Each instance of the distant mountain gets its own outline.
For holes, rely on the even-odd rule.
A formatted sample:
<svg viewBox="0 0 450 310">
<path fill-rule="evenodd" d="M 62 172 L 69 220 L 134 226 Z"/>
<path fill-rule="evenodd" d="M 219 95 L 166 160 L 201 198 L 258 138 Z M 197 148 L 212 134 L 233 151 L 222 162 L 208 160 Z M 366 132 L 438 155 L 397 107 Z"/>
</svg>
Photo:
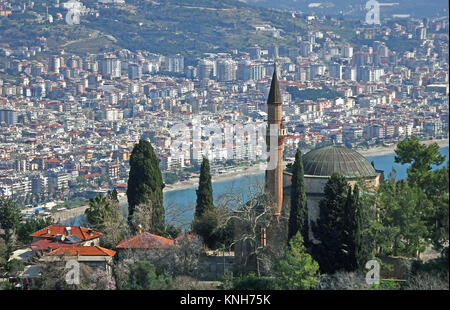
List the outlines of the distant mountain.
<svg viewBox="0 0 450 310">
<path fill-rule="evenodd" d="M 240 0 L 246 3 L 266 8 L 270 8 L 290 11 L 297 10 L 308 13 L 316 13 L 330 15 L 336 15 L 340 14 L 358 16 L 365 14 L 364 8 L 367 0 L 326 0 L 328 1 L 315 0 Z M 379 0 L 379 4 L 388 3 L 395 3 L 398 5 L 388 6 L 382 6 L 380 12 L 387 17 L 393 14 L 409 14 L 414 17 L 426 17 L 443 16 L 448 15 L 448 1 L 438 0 Z"/>
<path fill-rule="evenodd" d="M 50 48 L 62 47 L 66 50 L 80 53 L 102 51 L 118 47 L 134 50 L 144 50 L 165 54 L 173 54 L 178 53 L 193 56 L 206 52 L 229 52 L 234 49 L 242 50 L 254 44 L 266 47 L 275 42 L 282 46 L 292 45 L 295 40 L 295 34 L 306 32 L 306 26 L 303 18 L 294 18 L 288 13 L 252 6 L 236 0 L 154 0 L 126 0 L 124 5 L 104 5 L 95 0 L 82 0 L 82 4 L 98 13 L 81 16 L 79 25 L 68 25 L 65 21 L 67 10 L 61 6 L 55 7 L 55 1 L 45 0 L 34 3 L 34 8 L 23 13 L 15 13 L 7 18 L 0 18 L 0 42 L 12 45 L 22 45 L 40 36 L 45 36 Z M 54 23 L 44 22 L 47 18 L 47 8 L 48 4 L 48 13 L 53 16 Z M 257 31 L 256 26 L 266 25 L 266 31 Z"/>
</svg>

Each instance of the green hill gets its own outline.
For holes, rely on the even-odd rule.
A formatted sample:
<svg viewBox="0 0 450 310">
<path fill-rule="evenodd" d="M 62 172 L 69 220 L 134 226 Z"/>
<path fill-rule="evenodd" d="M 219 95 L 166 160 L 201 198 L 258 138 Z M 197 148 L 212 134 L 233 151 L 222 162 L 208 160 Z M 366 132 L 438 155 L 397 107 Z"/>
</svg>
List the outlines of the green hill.
<svg viewBox="0 0 450 310">
<path fill-rule="evenodd" d="M 228 52 L 233 49 L 241 50 L 254 44 L 267 47 L 275 41 L 281 46 L 293 45 L 296 33 L 303 33 L 307 30 L 303 19 L 298 17 L 294 19 L 290 14 L 253 6 L 234 0 L 223 0 L 219 1 L 209 0 L 160 0 L 156 1 L 140 0 L 127 0 L 124 6 L 102 6 L 95 0 L 83 0 L 84 5 L 97 11 L 97 16 L 93 14 L 81 17 L 80 25 L 68 25 L 65 21 L 66 9 L 53 7 L 54 1 L 38 1 L 32 11 L 28 10 L 24 13 L 16 13 L 8 17 L 0 17 L 0 43 L 18 46 L 32 42 L 41 36 L 46 37 L 50 49 L 62 47 L 69 52 L 79 53 L 105 51 L 119 47 L 135 50 L 145 50 L 156 53 L 169 54 L 179 53 L 193 57 L 205 52 Z M 280 30 L 280 38 L 275 38 L 272 32 L 256 31 L 255 26 L 265 24 Z M 59 12 L 64 18 L 51 24 L 46 21 L 46 7 L 42 4 L 49 3 L 49 13 L 55 18 Z"/>
</svg>

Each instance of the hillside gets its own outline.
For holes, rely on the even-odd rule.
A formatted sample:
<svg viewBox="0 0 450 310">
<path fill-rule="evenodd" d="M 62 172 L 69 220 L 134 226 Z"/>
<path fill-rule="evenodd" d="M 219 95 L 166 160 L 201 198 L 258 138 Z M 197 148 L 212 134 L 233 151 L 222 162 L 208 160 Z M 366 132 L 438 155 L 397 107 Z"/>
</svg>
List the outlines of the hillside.
<svg viewBox="0 0 450 310">
<path fill-rule="evenodd" d="M 294 10 L 309 13 L 313 12 L 317 14 L 333 15 L 342 14 L 360 19 L 365 17 L 365 5 L 368 0 L 329 0 L 325 1 L 315 0 L 279 0 L 275 1 L 271 0 L 241 0 L 245 3 L 266 8 L 271 8 L 290 11 Z M 448 2 L 440 0 L 397 0 L 393 1 L 385 0 L 379 0 L 379 4 L 386 3 L 396 3 L 396 5 L 390 6 L 381 6 L 380 13 L 386 17 L 395 14 L 409 14 L 414 17 L 432 17 L 448 15 Z"/>
<path fill-rule="evenodd" d="M 263 47 L 267 47 L 275 41 L 281 46 L 287 46 L 295 40 L 295 33 L 305 33 L 306 27 L 302 18 L 294 18 L 289 14 L 252 6 L 236 0 L 215 1 L 211 0 L 161 0 L 157 1 L 141 0 L 126 0 L 126 5 L 101 5 L 97 0 L 83 0 L 83 4 L 98 14 L 82 15 L 80 25 L 68 25 L 64 20 L 67 10 L 61 7 L 56 9 L 53 5 L 54 1 L 45 0 L 37 3 L 34 8 L 23 13 L 16 13 L 8 17 L 0 17 L 0 43 L 16 46 L 28 44 L 42 36 L 46 37 L 50 49 L 62 47 L 69 52 L 79 53 L 105 51 L 117 47 L 121 47 L 133 50 L 143 50 L 165 54 L 174 54 L 179 53 L 192 56 L 199 55 L 204 52 L 220 52 L 235 49 L 244 49 L 256 43 Z M 273 32 L 256 31 L 255 26 L 265 24 L 279 30 L 280 37 L 275 39 Z M 56 20 L 51 24 L 46 21 L 46 2 L 49 6 L 48 13 L 55 18 L 59 12 L 64 18 Z"/>
</svg>

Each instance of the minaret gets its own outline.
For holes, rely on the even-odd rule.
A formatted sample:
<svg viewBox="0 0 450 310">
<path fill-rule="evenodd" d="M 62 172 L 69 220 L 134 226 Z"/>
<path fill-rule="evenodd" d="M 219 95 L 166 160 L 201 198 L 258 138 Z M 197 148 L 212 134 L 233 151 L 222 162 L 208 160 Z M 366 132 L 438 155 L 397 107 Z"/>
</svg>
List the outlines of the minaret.
<svg viewBox="0 0 450 310">
<path fill-rule="evenodd" d="M 265 179 L 265 188 L 266 194 L 273 203 L 275 211 L 275 217 L 278 219 L 281 213 L 283 196 L 283 146 L 287 133 L 287 129 L 283 127 L 282 120 L 282 100 L 278 81 L 276 64 L 274 66 L 274 70 L 267 102 L 268 122 L 266 141 L 269 158 L 268 161 L 276 159 L 276 166 L 271 165 L 270 164 L 266 170 Z M 271 145 L 271 140 L 276 141 L 276 145 Z"/>
</svg>

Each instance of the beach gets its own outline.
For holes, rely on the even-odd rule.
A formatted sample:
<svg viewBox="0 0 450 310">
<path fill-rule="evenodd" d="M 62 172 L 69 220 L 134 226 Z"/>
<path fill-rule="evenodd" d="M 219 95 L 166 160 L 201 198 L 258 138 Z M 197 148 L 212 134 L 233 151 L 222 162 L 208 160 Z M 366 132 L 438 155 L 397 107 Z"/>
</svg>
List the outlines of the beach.
<svg viewBox="0 0 450 310">
<path fill-rule="evenodd" d="M 264 170 L 265 165 L 258 164 L 254 166 L 238 168 L 239 170 L 231 172 L 218 175 L 212 175 L 212 183 L 216 182 L 225 181 L 236 178 L 236 177 L 245 176 L 264 173 L 265 169 Z M 190 188 L 198 186 L 199 178 L 195 177 L 187 181 L 177 182 L 173 184 L 166 184 L 166 185 L 163 191 L 165 192 L 177 190 L 181 190 Z"/>
<path fill-rule="evenodd" d="M 365 150 L 357 150 L 359 153 L 366 157 L 371 156 L 380 156 L 394 153 L 397 146 L 396 144 L 395 144 L 391 146 L 387 146 L 373 147 L 369 149 Z M 448 139 L 430 140 L 420 141 L 421 144 L 429 145 L 433 143 L 436 143 L 441 147 L 449 146 L 449 139 L 447 138 Z"/>
<path fill-rule="evenodd" d="M 226 181 L 237 177 L 265 173 L 264 164 L 259 164 L 254 166 L 235 168 L 238 170 L 231 172 L 225 173 L 218 175 L 212 175 L 212 182 Z M 361 154 L 366 157 L 381 156 L 395 153 L 396 145 L 395 144 L 391 146 L 385 146 L 373 147 L 369 149 L 365 150 L 356 150 Z M 164 192 L 187 189 L 198 186 L 199 180 L 197 176 L 187 181 L 183 181 L 177 182 L 173 184 L 165 184 Z M 449 139 L 430 140 L 420 141 L 421 144 L 429 145 L 433 143 L 437 143 L 440 147 L 444 147 L 449 145 Z"/>
</svg>

